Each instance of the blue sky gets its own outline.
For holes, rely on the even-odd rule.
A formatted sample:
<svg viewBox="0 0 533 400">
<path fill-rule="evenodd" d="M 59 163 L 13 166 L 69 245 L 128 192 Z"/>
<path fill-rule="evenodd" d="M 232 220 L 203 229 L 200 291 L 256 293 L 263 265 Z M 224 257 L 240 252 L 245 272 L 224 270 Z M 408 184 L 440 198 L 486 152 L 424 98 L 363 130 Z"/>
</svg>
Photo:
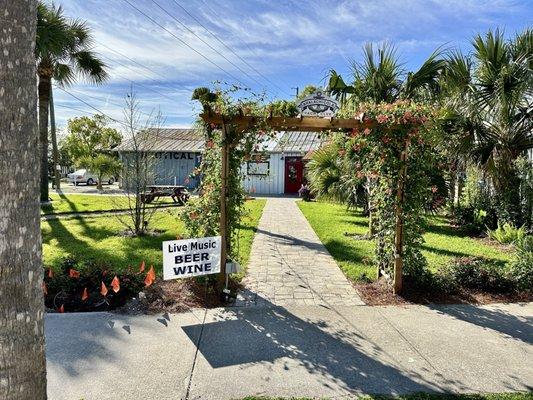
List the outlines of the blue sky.
<svg viewBox="0 0 533 400">
<path fill-rule="evenodd" d="M 145 113 L 160 108 L 167 126 L 180 127 L 190 126 L 199 110 L 197 105 L 190 100 L 192 90 L 199 86 L 209 86 L 217 80 L 233 83 L 237 80 L 257 92 L 265 91 L 268 98 L 292 98 L 295 86 L 302 88 L 307 84 L 323 85 L 325 76 L 331 67 L 348 78 L 350 62 L 361 60 L 362 46 L 366 43 L 388 41 L 394 43 L 406 70 L 415 70 L 437 46 L 456 47 L 468 53 L 472 36 L 499 26 L 510 36 L 533 24 L 533 0 L 376 0 L 356 1 L 228 0 L 224 1 L 192 0 L 55 0 L 55 4 L 63 5 L 66 15 L 87 20 L 96 38 L 95 49 L 109 66 L 110 80 L 103 85 L 96 86 L 80 82 L 68 88 L 70 92 L 113 118 L 121 119 L 124 97 L 132 86 Z M 55 90 L 57 122 L 61 127 L 73 116 L 92 114 L 95 110 L 66 93 Z"/>
</svg>

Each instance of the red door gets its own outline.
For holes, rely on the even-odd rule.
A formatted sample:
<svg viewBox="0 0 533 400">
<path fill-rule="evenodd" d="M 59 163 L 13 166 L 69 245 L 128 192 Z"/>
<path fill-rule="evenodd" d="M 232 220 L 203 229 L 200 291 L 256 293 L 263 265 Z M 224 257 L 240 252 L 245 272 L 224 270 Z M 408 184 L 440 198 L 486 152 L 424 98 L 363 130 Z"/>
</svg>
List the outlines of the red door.
<svg viewBox="0 0 533 400">
<path fill-rule="evenodd" d="M 303 181 L 303 162 L 301 157 L 285 157 L 285 194 L 293 194 L 298 192 L 302 185 Z"/>
</svg>

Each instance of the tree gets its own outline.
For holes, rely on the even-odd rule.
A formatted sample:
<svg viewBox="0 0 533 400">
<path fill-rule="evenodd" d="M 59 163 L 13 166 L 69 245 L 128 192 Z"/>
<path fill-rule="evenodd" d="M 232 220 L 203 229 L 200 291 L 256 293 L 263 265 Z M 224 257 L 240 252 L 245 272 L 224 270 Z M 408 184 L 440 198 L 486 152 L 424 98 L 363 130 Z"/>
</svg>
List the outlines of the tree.
<svg viewBox="0 0 533 400">
<path fill-rule="evenodd" d="M 359 63 L 354 61 L 351 66 L 353 77 L 353 83 L 349 85 L 345 83 L 342 77 L 334 70 L 330 70 L 330 76 L 327 90 L 345 106 L 349 104 L 353 107 L 362 102 L 389 103 L 402 99 L 424 100 L 430 98 L 439 91 L 439 83 L 438 79 L 445 65 L 445 61 L 441 56 L 441 51 L 435 50 L 416 72 L 408 72 L 404 71 L 397 56 L 396 50 L 392 45 L 385 43 L 375 51 L 371 43 L 365 45 L 363 53 L 363 62 Z"/>
<path fill-rule="evenodd" d="M 109 151 L 122 142 L 122 134 L 115 129 L 107 126 L 108 120 L 105 116 L 96 114 L 92 117 L 83 116 L 74 118 L 69 120 L 67 128 L 67 135 L 61 143 L 61 150 L 67 153 L 77 166 L 80 166 L 83 160 L 91 159 L 96 157 L 103 152 Z"/>
<path fill-rule="evenodd" d="M 65 17 L 61 7 L 49 6 L 40 0 L 37 7 L 37 31 L 35 53 L 38 65 L 37 71 L 39 80 L 38 86 L 39 106 L 39 120 L 41 163 L 41 201 L 48 201 L 48 123 L 52 85 L 52 79 L 56 80 L 60 86 L 72 84 L 79 75 L 97 84 L 103 82 L 107 77 L 104 64 L 91 49 L 92 39 L 90 30 L 85 22 L 77 19 L 71 20 Z"/>
<path fill-rule="evenodd" d="M 147 231 L 149 222 L 156 210 L 156 207 L 148 207 L 145 195 L 148 191 L 148 186 L 154 183 L 156 176 L 155 168 L 157 161 L 154 150 L 159 138 L 163 119 L 160 113 L 152 112 L 142 123 L 139 102 L 133 92 L 126 96 L 126 105 L 123 112 L 125 121 L 126 133 L 126 139 L 125 144 L 128 150 L 121 153 L 121 182 L 125 192 L 127 214 L 116 216 L 133 235 L 138 236 L 144 235 Z M 117 200 L 117 208 L 125 208 L 123 202 Z"/>
<path fill-rule="evenodd" d="M 496 196 L 499 219 L 503 222 L 522 223 L 520 208 L 520 181 L 515 162 L 518 157 L 533 147 L 533 30 L 528 29 L 507 42 L 501 31 L 488 31 L 484 36 L 478 34 L 473 41 L 474 50 L 472 56 L 465 56 L 459 52 L 451 53 L 442 81 L 443 92 L 446 96 L 445 104 L 449 110 L 448 119 L 448 131 L 457 138 L 457 148 L 483 168 L 490 177 Z"/>
<path fill-rule="evenodd" d="M 1 212 L 0 235 L 0 397 L 7 400 L 46 399 L 46 379 L 44 341 L 44 304 L 41 284 L 43 276 L 41 260 L 40 209 L 38 202 L 39 182 L 38 146 L 36 80 L 36 67 L 33 55 L 36 27 L 36 0 L 5 1 L 0 2 L 0 14 L 2 18 L 0 64 L 0 187 L 0 208 Z"/>
<path fill-rule="evenodd" d="M 116 159 L 116 158 L 106 154 L 100 154 L 93 158 L 88 158 L 81 161 L 81 164 L 97 175 L 97 190 L 103 190 L 102 181 L 104 177 L 112 176 L 116 174 L 120 171 L 121 165 L 120 161 Z"/>
</svg>

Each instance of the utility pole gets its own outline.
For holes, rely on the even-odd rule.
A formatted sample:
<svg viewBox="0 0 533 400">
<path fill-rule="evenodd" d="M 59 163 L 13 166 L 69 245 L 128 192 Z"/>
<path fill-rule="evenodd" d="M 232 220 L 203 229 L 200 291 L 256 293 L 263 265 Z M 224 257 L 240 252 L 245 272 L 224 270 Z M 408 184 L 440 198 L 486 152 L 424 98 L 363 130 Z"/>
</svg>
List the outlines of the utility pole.
<svg viewBox="0 0 533 400">
<path fill-rule="evenodd" d="M 295 97 L 296 99 L 299 95 L 299 88 L 297 85 L 296 87 L 292 87 L 290 88 L 296 91 Z"/>
</svg>

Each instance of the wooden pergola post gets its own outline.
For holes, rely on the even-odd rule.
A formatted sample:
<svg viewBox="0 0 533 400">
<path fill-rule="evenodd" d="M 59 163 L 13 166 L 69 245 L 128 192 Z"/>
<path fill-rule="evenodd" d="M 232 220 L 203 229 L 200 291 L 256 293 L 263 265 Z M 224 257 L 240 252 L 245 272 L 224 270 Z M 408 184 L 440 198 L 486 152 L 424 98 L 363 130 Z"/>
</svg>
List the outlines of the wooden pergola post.
<svg viewBox="0 0 533 400">
<path fill-rule="evenodd" d="M 408 143 L 406 140 L 405 146 L 400 155 L 400 161 L 401 165 L 397 189 L 397 193 L 395 239 L 394 269 L 393 278 L 393 290 L 394 294 L 401 294 L 403 283 L 404 248 L 404 224 L 403 205 L 405 197 L 405 186 L 407 174 L 407 159 Z"/>
<path fill-rule="evenodd" d="M 218 279 L 219 285 L 221 287 L 225 286 L 226 276 L 226 263 L 228 251 L 227 224 L 227 188 L 228 172 L 229 150 L 227 136 L 227 127 L 225 122 L 222 122 L 222 134 L 221 157 L 221 185 L 220 208 L 220 224 L 221 246 L 221 267 Z"/>
</svg>

